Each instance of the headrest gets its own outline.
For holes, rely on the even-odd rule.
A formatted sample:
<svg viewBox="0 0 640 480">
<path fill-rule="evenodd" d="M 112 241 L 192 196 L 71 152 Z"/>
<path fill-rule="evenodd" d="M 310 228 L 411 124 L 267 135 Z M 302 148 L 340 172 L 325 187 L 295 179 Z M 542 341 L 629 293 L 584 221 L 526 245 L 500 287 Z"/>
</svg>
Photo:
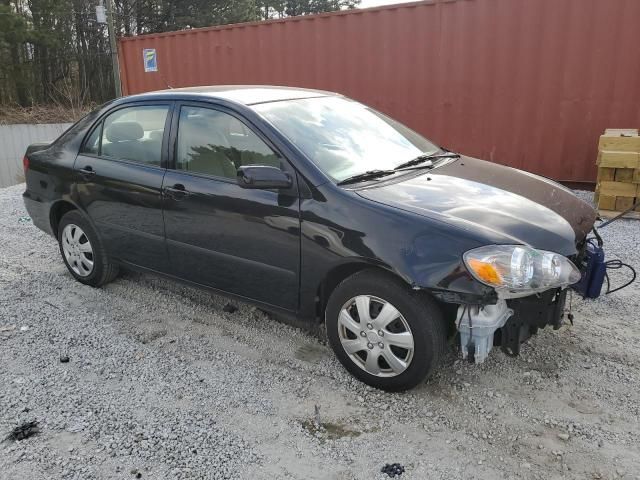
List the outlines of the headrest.
<svg viewBox="0 0 640 480">
<path fill-rule="evenodd" d="M 138 122 L 116 122 L 109 125 L 106 131 L 106 137 L 111 143 L 126 141 L 138 140 L 144 136 L 144 132 L 142 127 Z"/>
</svg>

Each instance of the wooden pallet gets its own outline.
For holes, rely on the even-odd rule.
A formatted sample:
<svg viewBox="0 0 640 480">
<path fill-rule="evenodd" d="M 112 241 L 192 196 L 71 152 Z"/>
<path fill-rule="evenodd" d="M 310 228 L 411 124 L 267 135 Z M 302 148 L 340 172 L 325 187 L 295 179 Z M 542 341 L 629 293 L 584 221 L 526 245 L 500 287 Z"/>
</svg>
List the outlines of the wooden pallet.
<svg viewBox="0 0 640 480">
<path fill-rule="evenodd" d="M 599 215 L 604 218 L 608 219 L 616 217 L 623 212 L 613 211 L 603 210 L 599 209 Z M 640 211 L 634 211 L 626 213 L 623 218 L 633 219 L 640 220 Z"/>
<path fill-rule="evenodd" d="M 640 197 L 640 137 L 637 130 L 609 129 L 600 138 L 598 160 L 597 159 L 598 171 L 595 199 L 601 216 L 609 218 L 631 208 Z M 634 211 L 625 216 L 632 218 L 640 218 L 640 207 L 636 207 Z"/>
</svg>

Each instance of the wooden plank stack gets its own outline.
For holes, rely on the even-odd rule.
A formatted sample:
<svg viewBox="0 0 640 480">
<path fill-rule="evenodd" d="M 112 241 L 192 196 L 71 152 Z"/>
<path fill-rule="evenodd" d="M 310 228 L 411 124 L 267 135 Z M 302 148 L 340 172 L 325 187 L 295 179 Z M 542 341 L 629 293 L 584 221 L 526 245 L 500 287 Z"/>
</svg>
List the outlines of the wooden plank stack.
<svg viewBox="0 0 640 480">
<path fill-rule="evenodd" d="M 607 129 L 604 134 L 600 137 L 598 158 L 597 162 L 598 170 L 595 199 L 597 203 L 600 215 L 604 217 L 610 217 L 615 216 L 631 207 L 640 197 L 640 137 L 637 129 Z M 640 206 L 626 216 L 640 219 Z"/>
</svg>

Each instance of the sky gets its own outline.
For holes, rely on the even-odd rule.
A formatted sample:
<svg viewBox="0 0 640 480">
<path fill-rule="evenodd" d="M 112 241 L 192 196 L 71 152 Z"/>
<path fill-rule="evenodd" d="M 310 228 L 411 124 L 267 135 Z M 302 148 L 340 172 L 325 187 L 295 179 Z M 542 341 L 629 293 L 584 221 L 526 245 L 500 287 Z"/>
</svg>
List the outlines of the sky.
<svg viewBox="0 0 640 480">
<path fill-rule="evenodd" d="M 383 5 L 395 4 L 402 3 L 406 3 L 410 1 L 416 1 L 414 0 L 362 0 L 358 8 L 364 8 L 375 7 Z"/>
</svg>

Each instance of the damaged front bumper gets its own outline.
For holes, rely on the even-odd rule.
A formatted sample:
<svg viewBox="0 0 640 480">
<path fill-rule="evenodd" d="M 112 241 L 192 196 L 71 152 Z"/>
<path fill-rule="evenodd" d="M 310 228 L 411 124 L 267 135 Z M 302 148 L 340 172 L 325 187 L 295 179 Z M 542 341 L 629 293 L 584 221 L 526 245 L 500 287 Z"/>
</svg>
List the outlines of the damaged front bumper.
<svg viewBox="0 0 640 480">
<path fill-rule="evenodd" d="M 534 334 L 541 328 L 548 326 L 558 329 L 563 323 L 567 289 L 556 289 L 531 296 L 507 300 L 500 300 L 494 305 L 479 306 L 475 305 L 460 305 L 457 312 L 456 325 L 460 335 L 460 341 L 463 358 L 467 359 L 476 363 L 483 363 L 493 346 L 499 346 L 507 355 L 516 356 L 520 351 L 520 345 Z"/>
<path fill-rule="evenodd" d="M 460 336 L 460 342 L 463 358 L 481 364 L 494 346 L 500 347 L 503 352 L 511 356 L 517 356 L 520 352 L 520 346 L 540 329 L 550 325 L 555 331 L 562 326 L 565 316 L 565 306 L 569 288 L 585 298 L 597 298 L 600 294 L 606 270 L 601 238 L 594 229 L 597 242 L 585 239 L 578 247 L 578 254 L 568 259 L 579 268 L 581 280 L 567 288 L 556 288 L 527 296 L 518 298 L 498 299 L 495 305 L 481 304 L 477 305 L 459 304 L 457 311 L 456 326 Z M 572 321 L 571 312 L 566 316 Z"/>
<path fill-rule="evenodd" d="M 568 289 L 541 292 L 541 294 L 508 301 L 509 306 L 513 309 L 514 314 L 500 330 L 494 339 L 504 352 L 512 356 L 519 355 L 520 345 L 540 329 L 550 326 L 555 330 L 559 329 L 563 324 L 566 300 Z"/>
</svg>

